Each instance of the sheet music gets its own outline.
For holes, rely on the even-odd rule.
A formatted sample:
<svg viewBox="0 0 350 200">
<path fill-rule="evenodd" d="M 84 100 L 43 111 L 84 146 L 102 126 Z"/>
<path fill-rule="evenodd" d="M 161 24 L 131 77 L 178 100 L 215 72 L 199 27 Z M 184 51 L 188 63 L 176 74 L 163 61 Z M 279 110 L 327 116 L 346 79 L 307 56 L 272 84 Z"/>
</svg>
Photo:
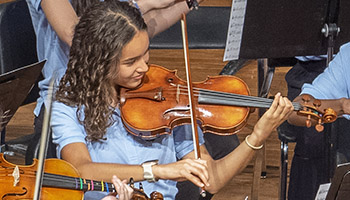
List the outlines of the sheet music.
<svg viewBox="0 0 350 200">
<path fill-rule="evenodd" d="M 325 183 L 327 184 L 321 184 L 319 187 L 317 194 L 315 198 L 315 200 L 325 200 L 327 196 L 327 194 L 329 190 L 331 184 L 329 183 Z"/>
<path fill-rule="evenodd" d="M 239 58 L 239 55 L 241 43 L 243 29 L 245 14 L 246 10 L 247 0 L 233 0 L 231 9 L 232 7 L 230 18 L 228 31 L 225 50 L 224 59 L 224 61 L 235 60 Z"/>
</svg>

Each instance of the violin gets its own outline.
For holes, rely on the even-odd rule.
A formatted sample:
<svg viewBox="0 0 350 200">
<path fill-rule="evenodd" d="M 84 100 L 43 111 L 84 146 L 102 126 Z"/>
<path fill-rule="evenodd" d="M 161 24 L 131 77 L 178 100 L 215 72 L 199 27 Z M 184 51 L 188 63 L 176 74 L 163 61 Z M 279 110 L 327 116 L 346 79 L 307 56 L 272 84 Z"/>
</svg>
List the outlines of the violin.
<svg viewBox="0 0 350 200">
<path fill-rule="evenodd" d="M 175 70 L 169 70 L 163 67 L 155 65 L 150 65 L 149 69 L 144 78 L 142 85 L 135 89 L 121 89 L 120 96 L 120 107 L 122 120 L 128 132 L 140 137 L 152 139 L 164 134 L 169 134 L 174 127 L 181 125 L 190 123 L 190 113 L 186 83 L 178 77 Z M 197 114 L 197 121 L 203 132 L 208 132 L 220 135 L 228 135 L 235 134 L 244 127 L 250 114 L 254 108 L 269 108 L 274 100 L 260 97 L 249 96 L 249 89 L 246 83 L 238 77 L 226 75 L 208 77 L 205 81 L 193 83 L 194 103 Z M 296 102 L 293 102 L 294 109 L 299 115 L 308 116 L 308 119 L 316 119 L 319 123 L 317 127 L 320 131 L 323 123 L 329 123 L 335 121 L 337 115 L 331 108 L 324 111 L 318 110 L 319 104 L 308 104 L 302 105 Z"/>
<path fill-rule="evenodd" d="M 79 174 L 75 168 L 69 163 L 60 159 L 45 159 L 45 168 L 43 178 L 43 182 L 41 190 L 41 199 L 65 199 L 70 200 L 79 199 L 83 199 L 84 192 L 89 191 L 99 191 L 117 194 L 113 184 L 108 182 L 91 180 L 79 178 Z M 34 183 L 36 177 L 37 161 L 35 158 L 32 165 L 26 166 L 20 166 L 10 163 L 4 159 L 2 152 L 0 155 L 0 198 L 4 200 L 21 199 L 33 199 Z M 163 194 L 156 192 L 152 192 L 149 199 L 142 188 L 138 189 L 133 187 L 133 181 L 132 183 L 133 193 L 132 200 L 163 200 Z"/>
</svg>

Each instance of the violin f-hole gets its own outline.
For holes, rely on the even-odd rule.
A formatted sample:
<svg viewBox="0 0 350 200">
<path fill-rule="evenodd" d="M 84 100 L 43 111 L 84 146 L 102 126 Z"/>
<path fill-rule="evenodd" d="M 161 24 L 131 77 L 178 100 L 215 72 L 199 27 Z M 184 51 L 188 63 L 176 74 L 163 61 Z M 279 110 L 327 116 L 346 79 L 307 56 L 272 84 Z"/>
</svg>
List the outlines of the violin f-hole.
<svg viewBox="0 0 350 200">
<path fill-rule="evenodd" d="M 26 188 L 24 187 L 21 188 L 25 191 L 22 193 L 9 193 L 4 195 L 1 199 L 3 200 L 8 199 L 5 197 L 9 197 L 11 199 L 10 197 L 13 196 L 20 197 L 21 196 L 25 196 L 27 193 L 28 192 Z"/>
</svg>

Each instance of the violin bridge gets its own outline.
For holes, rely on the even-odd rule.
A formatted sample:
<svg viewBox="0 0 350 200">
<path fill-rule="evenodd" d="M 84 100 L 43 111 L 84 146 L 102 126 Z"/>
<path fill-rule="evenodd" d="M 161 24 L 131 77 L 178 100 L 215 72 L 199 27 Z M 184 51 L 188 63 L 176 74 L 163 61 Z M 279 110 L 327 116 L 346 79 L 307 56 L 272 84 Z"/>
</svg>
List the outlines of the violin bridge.
<svg viewBox="0 0 350 200">
<path fill-rule="evenodd" d="M 180 86 L 181 85 L 177 84 L 177 88 L 176 99 L 177 103 L 179 103 L 180 89 Z"/>
<path fill-rule="evenodd" d="M 16 187 L 20 180 L 20 175 L 18 166 L 16 164 L 16 166 L 13 171 L 12 175 L 14 178 L 13 186 Z"/>
</svg>

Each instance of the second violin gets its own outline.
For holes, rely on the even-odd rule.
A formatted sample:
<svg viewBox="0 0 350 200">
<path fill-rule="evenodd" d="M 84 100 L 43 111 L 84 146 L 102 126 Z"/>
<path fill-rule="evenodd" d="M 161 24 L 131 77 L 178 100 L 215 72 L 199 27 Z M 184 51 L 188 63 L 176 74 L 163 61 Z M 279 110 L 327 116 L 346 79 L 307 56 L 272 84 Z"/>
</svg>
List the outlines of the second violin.
<svg viewBox="0 0 350 200">
<path fill-rule="evenodd" d="M 117 194 L 113 184 L 108 182 L 91 180 L 80 178 L 76 169 L 69 163 L 60 159 L 47 159 L 45 162 L 45 172 L 43 178 L 43 186 L 41 190 L 41 199 L 49 200 L 52 199 L 72 200 L 79 199 L 83 199 L 84 192 L 89 191 L 99 191 Z M 37 161 L 35 158 L 33 164 L 28 166 L 16 165 L 9 162 L 4 159 L 3 154 L 0 153 L 0 198 L 3 200 L 26 199 L 33 199 L 34 183 L 37 171 Z M 151 193 L 149 198 L 142 189 L 135 188 L 133 183 L 131 181 L 131 186 L 134 190 L 132 200 L 163 200 L 163 195 L 160 193 L 155 191 Z"/>
</svg>

